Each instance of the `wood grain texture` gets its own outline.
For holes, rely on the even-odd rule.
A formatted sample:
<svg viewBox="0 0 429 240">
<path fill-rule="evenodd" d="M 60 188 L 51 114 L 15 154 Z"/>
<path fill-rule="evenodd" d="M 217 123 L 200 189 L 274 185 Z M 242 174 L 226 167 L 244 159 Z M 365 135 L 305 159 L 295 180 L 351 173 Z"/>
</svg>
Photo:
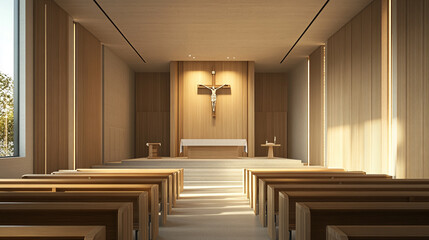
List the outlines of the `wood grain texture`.
<svg viewBox="0 0 429 240">
<path fill-rule="evenodd" d="M 45 7 L 46 1 L 36 1 L 33 6 L 34 14 L 34 65 L 34 160 L 33 167 L 35 173 L 45 173 L 45 74 Z"/>
<path fill-rule="evenodd" d="M 276 137 L 276 142 L 282 145 L 274 149 L 274 156 L 287 158 L 287 106 L 288 102 L 287 98 L 288 94 L 286 75 L 282 73 L 256 73 L 255 76 L 255 150 L 255 156 L 267 156 L 267 148 L 260 145 L 267 141 L 272 143 L 275 135 Z"/>
<path fill-rule="evenodd" d="M 248 67 L 247 62 L 216 62 L 203 61 L 199 62 L 179 62 L 179 79 L 178 83 L 179 87 L 179 101 L 178 131 L 179 139 L 217 139 L 221 138 L 228 139 L 247 139 L 248 129 Z M 211 72 L 214 68 L 216 72 L 216 80 L 217 84 L 230 84 L 232 89 L 217 91 L 216 118 L 212 118 L 211 112 L 210 95 L 208 91 L 197 91 L 198 84 L 204 84 L 209 85 L 213 82 Z M 177 148 L 180 142 L 176 142 Z"/>
<path fill-rule="evenodd" d="M 101 45 L 100 41 L 81 25 L 76 22 L 76 70 L 76 123 L 76 168 L 81 168 L 90 167 L 98 164 L 102 164 L 102 90 Z"/>
<path fill-rule="evenodd" d="M 44 1 L 37 1 L 34 5 L 34 34 L 35 58 L 34 93 L 35 121 L 34 119 L 35 128 L 34 171 L 40 173 L 45 173 L 68 168 L 68 69 L 69 61 L 68 52 L 69 40 L 68 31 L 68 14 L 53 1 L 48 0 Z"/>
<path fill-rule="evenodd" d="M 338 240 L 353 239 L 368 240 L 392 238 L 398 240 L 416 240 L 425 238 L 429 237 L 429 226 L 406 226 L 402 225 L 380 226 L 371 226 L 367 225 L 351 226 L 353 225 L 345 226 L 338 225 L 336 226 L 327 226 L 327 235 L 326 240 Z"/>
<path fill-rule="evenodd" d="M 429 209 L 427 203 L 385 202 L 364 202 L 360 203 L 342 202 L 321 203 L 315 202 L 310 203 L 298 203 L 296 207 L 297 213 L 296 215 L 297 219 L 296 233 L 297 239 L 307 240 L 312 239 L 317 240 L 322 239 L 326 239 L 326 229 L 327 225 L 348 225 L 352 224 L 357 225 L 425 225 L 429 223 L 429 219 L 427 216 Z"/>
<path fill-rule="evenodd" d="M 397 177 L 404 178 L 406 177 L 407 165 L 407 160 L 406 155 L 407 150 L 406 125 L 407 115 L 406 98 L 407 94 L 406 75 L 406 45 L 407 37 L 405 33 L 406 31 L 406 12 L 407 10 L 406 5 L 406 1 L 397 1 L 397 62 L 397 71 L 396 69 L 397 77 L 397 136 L 398 140 L 397 147 L 396 174 Z"/>
<path fill-rule="evenodd" d="M 382 52 L 383 39 L 387 42 L 387 38 L 382 38 L 382 15 L 381 0 L 377 0 L 370 4 L 328 40 L 327 63 L 327 123 L 328 127 L 327 138 L 327 158 L 329 167 L 342 167 L 349 170 L 362 170 L 372 173 L 387 173 L 389 169 L 387 148 L 388 140 L 387 131 L 388 127 L 387 118 L 387 96 L 388 92 L 386 74 L 382 74 L 384 64 L 387 64 L 387 53 Z"/>
<path fill-rule="evenodd" d="M 78 203 L 68 202 L 33 203 L 0 203 L 0 204 L 0 221 L 1 225 L 45 225 L 68 226 L 73 225 L 78 226 L 82 225 L 95 226 L 106 226 L 106 239 L 111 240 L 119 239 L 132 240 L 132 203 L 94 203 L 82 202 Z"/>
<path fill-rule="evenodd" d="M 149 234 L 146 228 L 149 226 L 148 215 L 149 217 L 148 208 L 148 192 L 135 192 L 131 191 L 129 192 L 6 192 L 0 193 L 0 198 L 1 202 L 96 202 L 100 203 L 107 202 L 116 202 L 123 203 L 127 202 L 132 203 L 133 215 L 133 230 L 139 230 L 139 239 L 147 240 Z"/>
<path fill-rule="evenodd" d="M 324 61 L 324 45 L 316 49 L 310 56 L 310 131 L 310 136 L 309 140 L 310 144 L 310 164 L 324 166 L 324 128 L 325 130 L 324 121 L 324 107 L 325 103 L 324 98 L 324 85 L 323 87 L 324 73 L 323 65 Z"/>
<path fill-rule="evenodd" d="M 137 73 L 136 76 L 136 151 L 136 157 L 148 157 L 148 148 L 145 143 L 162 143 L 158 153 L 161 156 L 170 156 L 170 73 Z"/>
<path fill-rule="evenodd" d="M 135 148 L 135 85 L 134 87 L 135 79 L 134 72 L 124 61 L 114 54 L 110 48 L 103 46 L 103 69 L 104 73 L 103 84 L 103 132 L 104 130 L 103 139 L 104 163 L 109 162 L 133 158 L 135 153 L 134 146 Z"/>
<path fill-rule="evenodd" d="M 398 45 L 397 49 L 398 67 L 397 71 L 398 79 L 398 123 L 397 172 L 398 176 L 410 178 L 425 178 L 429 177 L 429 157 L 427 147 L 429 141 L 428 124 L 428 97 L 429 93 L 428 84 L 429 80 L 427 67 L 429 55 L 428 45 L 429 37 L 429 28 L 427 22 L 429 11 L 429 7 L 426 1 L 415 0 L 417 1 L 399 0 L 397 10 L 397 18 Z"/>
<path fill-rule="evenodd" d="M 0 226 L 0 239 L 3 240 L 9 239 L 22 240 L 48 240 L 54 238 L 58 240 L 64 239 L 65 240 L 77 239 L 82 240 L 106 240 L 106 230 L 105 226 Z"/>
</svg>

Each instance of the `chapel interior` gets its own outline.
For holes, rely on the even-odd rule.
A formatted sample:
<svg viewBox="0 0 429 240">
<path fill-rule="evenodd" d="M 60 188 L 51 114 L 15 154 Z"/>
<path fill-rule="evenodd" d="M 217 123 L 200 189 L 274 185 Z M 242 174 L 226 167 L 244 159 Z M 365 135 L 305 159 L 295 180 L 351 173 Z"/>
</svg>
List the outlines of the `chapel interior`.
<svg viewBox="0 0 429 240">
<path fill-rule="evenodd" d="M 0 240 L 245 240 L 406 240 L 429 239 L 429 0 L 234 0 L 157 0 L 0 0 L 0 185 Z"/>
</svg>

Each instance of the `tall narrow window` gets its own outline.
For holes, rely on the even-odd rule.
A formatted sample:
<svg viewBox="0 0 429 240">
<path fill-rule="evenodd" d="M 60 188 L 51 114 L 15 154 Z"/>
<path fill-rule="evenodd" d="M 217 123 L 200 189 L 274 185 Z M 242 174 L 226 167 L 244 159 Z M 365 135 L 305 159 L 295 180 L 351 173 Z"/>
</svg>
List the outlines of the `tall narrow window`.
<svg viewBox="0 0 429 240">
<path fill-rule="evenodd" d="M 18 21 L 19 17 L 19 0 L 0 0 L 0 30 L 1 34 L 0 41 L 0 157 L 9 157 L 18 155 L 18 102 L 18 64 L 19 48 L 18 50 L 19 39 L 18 35 L 19 31 L 19 25 Z"/>
</svg>

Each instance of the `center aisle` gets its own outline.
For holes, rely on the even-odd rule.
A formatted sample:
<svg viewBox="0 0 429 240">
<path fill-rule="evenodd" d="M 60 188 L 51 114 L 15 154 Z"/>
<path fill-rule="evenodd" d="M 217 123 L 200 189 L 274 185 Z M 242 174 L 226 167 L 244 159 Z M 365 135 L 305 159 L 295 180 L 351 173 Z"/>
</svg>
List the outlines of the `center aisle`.
<svg viewBox="0 0 429 240">
<path fill-rule="evenodd" d="M 262 227 L 257 217 L 249 206 L 248 201 L 243 193 L 241 182 L 237 181 L 223 182 L 218 182 L 217 184 L 200 182 L 199 185 L 194 184 L 190 184 L 185 181 L 184 191 L 177 202 L 177 206 L 173 210 L 173 214 L 169 216 L 166 226 L 160 227 L 160 232 L 159 239 L 164 240 L 200 240 L 223 239 L 263 240 L 268 239 L 267 229 Z"/>
</svg>

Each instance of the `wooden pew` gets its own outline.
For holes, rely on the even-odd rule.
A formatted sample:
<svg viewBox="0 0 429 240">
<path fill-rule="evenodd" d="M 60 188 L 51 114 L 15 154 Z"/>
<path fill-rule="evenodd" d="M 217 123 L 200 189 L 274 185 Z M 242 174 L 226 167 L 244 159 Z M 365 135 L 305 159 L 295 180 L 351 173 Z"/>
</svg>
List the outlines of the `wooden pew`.
<svg viewBox="0 0 429 240">
<path fill-rule="evenodd" d="M 308 192 L 325 191 L 429 191 L 429 184 L 367 184 L 356 182 L 353 183 L 345 184 L 297 184 L 281 185 L 272 184 L 268 185 L 267 198 L 267 229 L 270 236 L 275 236 L 275 213 L 278 212 L 279 206 L 279 192 L 282 191 L 288 192 L 291 191 L 304 191 Z"/>
<path fill-rule="evenodd" d="M 56 240 L 71 240 L 69 239 L 78 240 L 106 240 L 106 230 L 105 226 L 0 226 L 0 240 L 45 240 L 49 239 Z"/>
<path fill-rule="evenodd" d="M 119 176 L 114 174 L 106 175 L 69 174 L 65 175 L 43 174 L 27 174 L 23 175 L 23 179 L 31 179 L 31 183 L 62 183 L 85 184 L 93 183 L 104 184 L 157 184 L 159 188 L 159 193 L 161 208 L 162 223 L 166 224 L 167 217 L 167 213 L 171 213 L 170 207 L 172 206 L 171 202 L 168 203 L 169 198 L 171 200 L 172 196 L 168 194 L 168 188 L 167 179 L 157 178 L 152 177 L 148 178 L 142 178 L 134 176 Z M 13 183 L 19 183 L 19 180 L 15 181 L 10 179 L 4 180 L 0 179 L 0 183 L 4 182 Z"/>
<path fill-rule="evenodd" d="M 151 169 L 147 168 L 143 169 L 139 168 L 89 168 L 85 169 L 78 169 L 74 171 L 85 172 L 94 172 L 115 173 L 145 173 L 149 174 L 166 173 L 173 174 L 174 176 L 173 180 L 175 181 L 177 192 L 177 198 L 182 191 L 183 193 L 184 179 L 184 168 L 172 169 Z M 60 172 L 63 171 L 71 171 L 69 170 L 60 170 Z"/>
<path fill-rule="evenodd" d="M 425 191 L 362 191 L 318 191 L 314 192 L 300 191 L 280 191 L 279 210 L 279 239 L 284 240 L 288 239 L 288 231 L 295 230 L 295 213 L 296 215 L 295 207 L 297 202 L 429 202 L 429 192 Z M 272 239 L 276 239 L 275 233 L 275 226 L 271 225 L 274 229 L 270 229 L 271 233 L 269 234 Z"/>
<path fill-rule="evenodd" d="M 282 185 L 286 186 L 289 184 L 374 184 L 378 183 L 383 184 L 396 184 L 400 183 L 407 184 L 429 184 L 429 180 L 417 179 L 393 179 L 387 178 L 383 175 L 375 174 L 377 175 L 369 174 L 367 175 L 346 177 L 326 179 L 316 179 L 312 178 L 306 179 L 302 178 L 298 179 L 289 178 L 273 179 L 259 179 L 259 204 L 258 204 L 260 215 L 259 213 L 259 217 L 261 224 L 265 227 L 267 223 L 268 210 L 268 206 L 267 185 L 275 185 L 279 187 Z M 277 188 L 274 188 L 275 192 L 274 193 L 275 195 L 270 199 L 274 199 L 274 210 L 277 211 L 278 209 L 278 193 Z"/>
<path fill-rule="evenodd" d="M 368 183 L 374 183 L 380 181 L 384 182 L 391 180 L 391 176 L 389 176 L 382 174 L 368 174 L 366 175 L 360 175 L 356 176 L 354 175 L 338 177 L 322 178 L 290 178 L 286 176 L 282 178 L 259 178 L 259 185 L 258 189 L 259 196 L 257 197 L 258 203 L 257 202 L 258 212 L 254 208 L 255 214 L 259 212 L 259 219 L 261 223 L 264 228 L 266 225 L 267 209 L 267 184 L 315 184 L 319 183 L 334 184 L 340 184 L 350 182 L 355 182 L 359 181 L 363 182 L 368 181 Z"/>
<path fill-rule="evenodd" d="M 250 190 L 250 205 L 254 210 L 256 215 L 258 210 L 257 205 L 259 190 L 259 178 L 280 178 L 284 177 L 295 178 L 329 178 L 342 177 L 359 176 L 366 175 L 366 173 L 361 171 L 341 172 L 319 171 L 318 172 L 304 171 L 298 172 L 300 171 L 290 172 L 259 172 L 261 171 L 256 172 L 250 171 L 251 178 L 249 192 Z M 379 176 L 388 176 L 383 174 Z"/>
<path fill-rule="evenodd" d="M 8 203 L 0 202 L 0 225 L 48 225 L 67 226 L 72 225 L 79 226 L 81 225 L 106 226 L 106 240 L 132 240 L 132 203 L 91 203 L 81 202 L 77 203 L 73 202 L 51 202 L 47 203 L 35 202 L 6 202 Z"/>
<path fill-rule="evenodd" d="M 256 215 L 260 213 L 258 211 L 259 193 L 259 179 L 262 178 L 268 179 L 266 178 L 340 178 L 365 176 L 366 174 L 363 172 L 319 172 L 315 173 L 309 172 L 296 172 L 292 173 L 253 173 L 252 177 L 250 195 L 250 203 L 252 208 L 253 208 Z M 382 174 L 378 175 L 373 174 L 372 177 L 381 177 L 385 178 L 387 175 Z"/>
<path fill-rule="evenodd" d="M 418 240 L 429 239 L 429 225 L 419 226 L 405 226 L 401 225 L 393 226 L 377 226 L 359 225 L 357 226 L 327 226 L 327 233 L 326 240 L 378 240 L 376 239 L 384 240 L 388 239 L 403 240 Z"/>
<path fill-rule="evenodd" d="M 133 191 L 148 192 L 148 208 L 150 215 L 151 231 L 153 239 L 157 238 L 159 230 L 159 218 L 158 193 L 158 185 L 146 184 L 58 184 L 60 183 L 55 184 L 51 183 L 42 184 L 30 183 L 10 184 L 4 183 L 6 184 L 0 184 L 0 191 L 8 191 L 6 192 L 15 191 L 19 191 L 20 192 L 27 191 L 64 192 L 77 192 L 88 191 L 92 192 L 109 191 Z M 21 181 L 25 181 L 25 179 L 21 179 Z"/>
<path fill-rule="evenodd" d="M 115 178 L 130 179 L 143 179 L 147 181 L 163 179 L 167 180 L 167 184 L 166 189 L 162 186 L 162 190 L 163 192 L 167 191 L 167 197 L 166 201 L 168 202 L 168 213 L 171 214 L 172 208 L 176 203 L 177 195 L 176 190 L 174 187 L 172 174 L 168 174 L 162 173 L 155 175 L 156 174 L 133 173 L 110 173 L 94 172 L 96 173 L 79 172 L 73 171 L 75 172 L 54 172 L 53 174 L 45 175 L 45 178 L 76 178 L 105 179 L 109 179 L 113 177 Z M 23 177 L 28 178 L 29 175 L 23 175 Z M 56 177 L 49 177 L 54 176 Z"/>
<path fill-rule="evenodd" d="M 173 198 L 173 207 L 176 203 L 176 199 L 178 199 L 182 190 L 183 192 L 183 170 L 177 169 L 109 169 L 88 169 L 66 170 L 62 170 L 52 173 L 55 174 L 70 174 L 87 173 L 96 174 L 94 173 L 101 174 L 121 174 L 126 175 L 133 174 L 145 176 L 161 177 L 164 176 L 171 176 L 172 180 L 171 181 L 173 190 L 173 194 L 176 198 Z"/>
<path fill-rule="evenodd" d="M 149 239 L 149 233 L 148 192 L 133 192 L 128 192 L 0 192 L 0 202 L 129 202 L 133 204 L 133 229 L 139 231 L 139 239 L 144 240 Z"/>
<path fill-rule="evenodd" d="M 354 202 L 310 202 L 306 203 L 297 203 L 296 208 L 296 240 L 321 240 L 326 238 L 326 227 L 329 225 L 429 225 L 429 204 L 421 202 L 364 202 L 360 203 Z"/>
<path fill-rule="evenodd" d="M 244 192 L 249 200 L 250 196 L 250 192 L 251 185 L 252 173 L 261 172 L 268 172 L 272 173 L 277 172 L 304 172 L 302 171 L 309 172 L 318 172 L 322 171 L 337 172 L 345 172 L 345 170 L 344 169 L 336 168 L 330 169 L 332 168 L 316 167 L 310 167 L 312 168 L 307 167 L 304 167 L 300 168 L 295 168 L 275 169 L 266 169 L 262 168 L 254 169 L 243 169 L 244 179 L 244 188 L 245 188 Z"/>
</svg>

